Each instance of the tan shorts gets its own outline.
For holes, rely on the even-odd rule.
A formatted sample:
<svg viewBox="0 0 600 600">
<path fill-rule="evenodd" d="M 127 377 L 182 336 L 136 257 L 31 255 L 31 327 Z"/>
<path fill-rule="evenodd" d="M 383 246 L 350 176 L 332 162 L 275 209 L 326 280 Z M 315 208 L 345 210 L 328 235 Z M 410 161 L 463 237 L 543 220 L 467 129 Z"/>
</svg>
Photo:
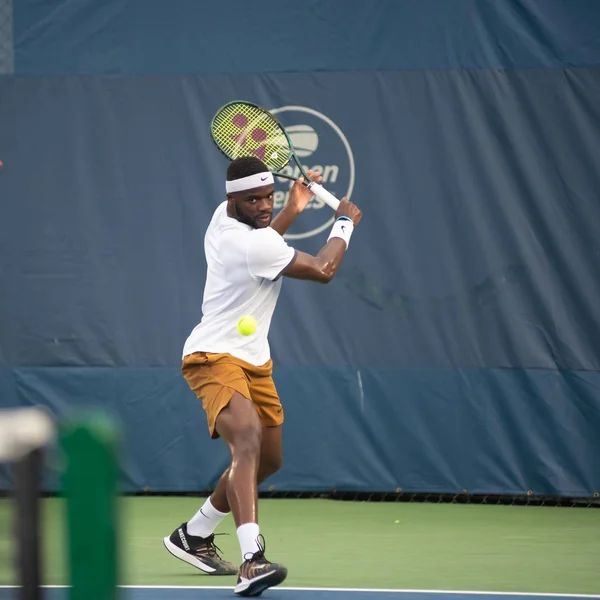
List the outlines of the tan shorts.
<svg viewBox="0 0 600 600">
<path fill-rule="evenodd" d="M 211 438 L 219 438 L 216 428 L 216 420 L 221 410 L 227 406 L 236 391 L 253 402 L 263 426 L 280 426 L 284 421 L 283 409 L 272 378 L 272 360 L 258 367 L 225 353 L 218 354 L 214 353 L 196 352 L 184 357 L 182 365 L 182 373 L 191 389 L 201 401 L 206 414 Z"/>
</svg>

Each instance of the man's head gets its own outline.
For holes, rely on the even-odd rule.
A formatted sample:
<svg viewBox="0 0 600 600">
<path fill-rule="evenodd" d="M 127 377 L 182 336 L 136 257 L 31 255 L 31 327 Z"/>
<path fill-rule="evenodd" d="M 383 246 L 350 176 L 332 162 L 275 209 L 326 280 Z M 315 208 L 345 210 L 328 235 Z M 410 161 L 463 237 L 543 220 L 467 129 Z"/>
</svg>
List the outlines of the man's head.
<svg viewBox="0 0 600 600">
<path fill-rule="evenodd" d="M 272 219 L 274 186 L 272 174 L 264 163 L 256 157 L 240 157 L 230 163 L 227 170 L 227 176 L 226 187 L 228 203 L 228 215 L 254 228 L 263 228 L 269 226 Z"/>
</svg>

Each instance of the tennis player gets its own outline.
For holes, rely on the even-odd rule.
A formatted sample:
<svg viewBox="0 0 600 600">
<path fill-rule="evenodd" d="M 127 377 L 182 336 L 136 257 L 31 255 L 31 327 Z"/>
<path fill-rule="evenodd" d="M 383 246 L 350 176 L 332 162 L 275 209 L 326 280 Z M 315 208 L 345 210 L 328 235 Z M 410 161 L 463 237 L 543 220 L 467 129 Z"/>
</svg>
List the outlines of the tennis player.
<svg viewBox="0 0 600 600">
<path fill-rule="evenodd" d="M 267 335 L 282 283 L 282 276 L 327 283 L 333 278 L 348 247 L 354 228 L 361 220 L 361 211 L 350 201 L 342 198 L 326 245 L 314 256 L 296 250 L 288 245 L 282 236 L 310 201 L 312 194 L 299 180 L 292 186 L 286 206 L 273 219 L 274 185 L 273 175 L 262 161 L 254 157 L 242 157 L 231 162 L 227 170 L 226 200 L 218 206 L 207 229 L 204 242 L 208 268 L 203 301 L 201 322 L 193 329 L 184 346 L 182 372 L 190 387 L 202 402 L 211 438 L 224 438 L 231 452 L 231 464 L 221 477 L 214 491 L 195 515 L 164 539 L 165 546 L 174 555 L 204 572 L 216 575 L 239 574 L 234 593 L 244 596 L 255 596 L 286 579 L 287 569 L 266 559 L 264 538 L 260 533 L 257 514 L 257 484 L 281 468 L 283 409 L 272 378 L 272 363 Z M 242 563 L 239 570 L 221 557 L 214 541 L 214 530 L 229 513 L 233 513 L 241 550 Z M 243 315 L 254 315 L 258 327 L 253 335 L 242 336 L 235 326 Z M 308 175 L 319 183 L 323 178 L 308 170 Z"/>
</svg>

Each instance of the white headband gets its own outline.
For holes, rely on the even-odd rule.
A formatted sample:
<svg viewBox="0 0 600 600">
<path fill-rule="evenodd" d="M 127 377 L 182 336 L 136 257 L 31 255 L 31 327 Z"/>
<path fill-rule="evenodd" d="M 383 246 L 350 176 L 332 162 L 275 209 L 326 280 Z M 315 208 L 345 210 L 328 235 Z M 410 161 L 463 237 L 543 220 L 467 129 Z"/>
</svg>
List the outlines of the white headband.
<svg viewBox="0 0 600 600">
<path fill-rule="evenodd" d="M 227 194 L 256 188 L 275 183 L 271 172 L 261 172 L 249 176 L 234 180 L 226 181 L 226 190 Z"/>
</svg>

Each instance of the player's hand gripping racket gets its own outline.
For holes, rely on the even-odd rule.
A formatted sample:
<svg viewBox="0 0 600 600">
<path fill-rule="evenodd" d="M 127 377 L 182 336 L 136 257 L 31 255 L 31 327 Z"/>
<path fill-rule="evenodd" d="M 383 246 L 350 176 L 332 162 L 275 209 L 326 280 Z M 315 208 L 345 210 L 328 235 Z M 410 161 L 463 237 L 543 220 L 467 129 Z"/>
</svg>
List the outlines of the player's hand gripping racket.
<svg viewBox="0 0 600 600">
<path fill-rule="evenodd" d="M 316 196 L 336 211 L 340 201 L 323 187 L 310 179 L 297 157 L 290 139 L 283 127 L 273 115 L 259 106 L 245 101 L 233 101 L 221 107 L 215 115 L 210 126 L 211 137 L 220 150 L 228 159 L 233 160 L 241 156 L 255 156 L 265 163 L 273 175 L 292 180 L 297 180 L 297 178 L 279 172 L 293 159 L 304 178 L 304 184 Z"/>
</svg>

